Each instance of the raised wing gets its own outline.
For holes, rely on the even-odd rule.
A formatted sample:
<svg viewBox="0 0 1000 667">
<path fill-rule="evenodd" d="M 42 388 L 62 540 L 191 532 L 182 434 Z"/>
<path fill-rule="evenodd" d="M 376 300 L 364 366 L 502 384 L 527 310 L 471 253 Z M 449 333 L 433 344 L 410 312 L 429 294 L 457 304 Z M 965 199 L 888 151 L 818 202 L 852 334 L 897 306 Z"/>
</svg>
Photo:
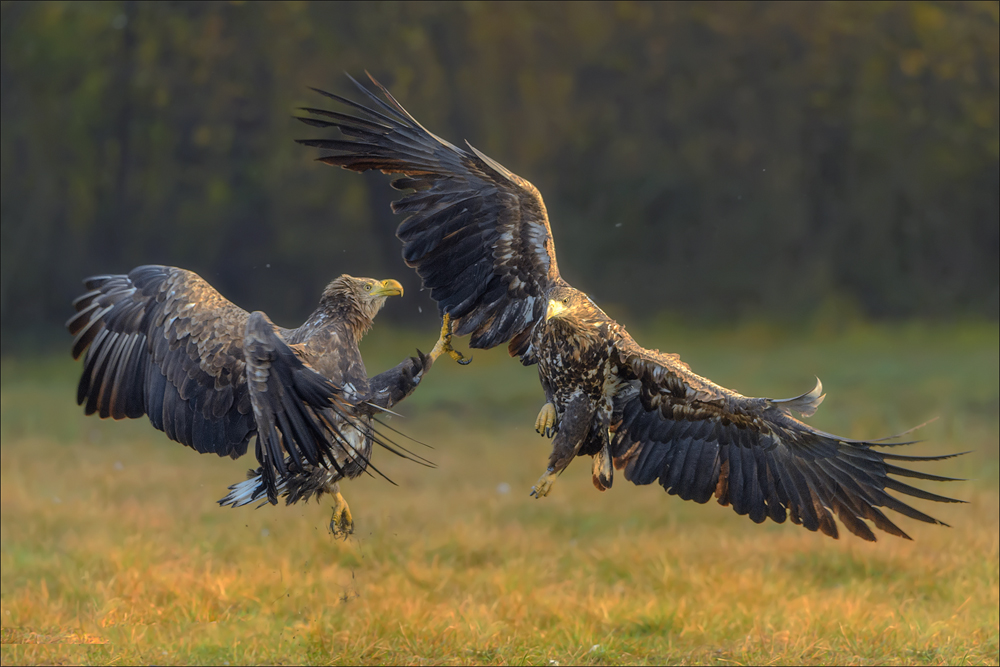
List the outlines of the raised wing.
<svg viewBox="0 0 1000 667">
<path fill-rule="evenodd" d="M 65 324 L 75 337 L 72 352 L 75 359 L 87 350 L 77 396 L 78 403 L 85 404 L 85 413 L 118 419 L 148 416 L 153 425 L 170 438 L 203 453 L 211 452 L 236 458 L 244 454 L 256 428 L 246 381 L 243 336 L 248 314 L 221 296 L 215 289 L 191 271 L 165 266 L 140 266 L 126 275 L 99 276 L 85 280 L 88 291 L 73 302 L 78 313 Z"/>
<path fill-rule="evenodd" d="M 657 480 L 668 493 L 704 504 L 713 496 L 758 524 L 769 518 L 781 524 L 790 513 L 792 522 L 835 538 L 839 535 L 832 513 L 836 514 L 849 531 L 870 542 L 876 539 L 864 518 L 883 531 L 908 539 L 907 535 L 877 508 L 884 507 L 925 523 L 942 523 L 888 494 L 888 490 L 937 502 L 961 502 L 912 487 L 889 475 L 936 481 L 954 480 L 894 465 L 893 461 L 936 461 L 954 456 L 906 456 L 873 449 L 912 443 L 852 440 L 819 431 L 790 416 L 789 408 L 810 415 L 822 399 L 820 387 L 795 399 L 777 400 L 740 396 L 692 373 L 677 357 L 643 349 L 625 334 L 618 344 L 619 361 L 632 386 L 622 405 L 622 420 L 612 442 L 614 464 L 632 482 L 641 486 Z"/>
<path fill-rule="evenodd" d="M 361 117 L 320 109 L 303 109 L 314 116 L 298 119 L 314 127 L 335 127 L 352 140 L 301 140 L 301 144 L 337 152 L 319 159 L 325 163 L 360 172 L 372 169 L 406 175 L 392 182 L 394 189 L 415 191 L 392 204 L 394 212 L 409 214 L 396 231 L 403 244 L 403 259 L 415 268 L 442 312 L 451 314 L 456 335 L 471 334 L 470 347 L 489 348 L 512 339 L 511 354 L 524 354 L 528 348 L 531 327 L 544 316 L 545 296 L 552 284 L 561 282 L 545 207 L 537 188 L 470 146 L 470 152 L 450 144 L 424 129 L 375 79 L 371 79 L 386 97 L 386 102 L 352 79 L 375 108 L 370 108 L 334 94 L 316 91 L 360 112 Z"/>
</svg>

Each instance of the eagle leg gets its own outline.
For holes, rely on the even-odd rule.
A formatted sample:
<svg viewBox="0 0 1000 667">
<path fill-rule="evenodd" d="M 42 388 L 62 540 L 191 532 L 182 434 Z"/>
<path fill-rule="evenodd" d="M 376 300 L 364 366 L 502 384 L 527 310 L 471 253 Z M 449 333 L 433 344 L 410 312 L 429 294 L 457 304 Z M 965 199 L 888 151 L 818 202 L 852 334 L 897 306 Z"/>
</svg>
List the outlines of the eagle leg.
<svg viewBox="0 0 1000 667">
<path fill-rule="evenodd" d="M 451 345 L 452 331 L 452 324 L 450 314 L 445 313 L 442 319 L 442 326 L 439 339 L 435 344 L 429 355 L 434 362 L 441 354 L 446 353 L 454 360 L 461 365 L 466 365 L 472 362 L 472 357 L 467 358 L 460 352 L 453 349 Z"/>
<path fill-rule="evenodd" d="M 335 503 L 332 516 L 330 523 L 330 530 L 335 538 L 342 537 L 346 540 L 348 536 L 352 534 L 354 530 L 354 526 L 352 514 L 346 501 L 338 489 L 332 493 Z"/>
<path fill-rule="evenodd" d="M 549 492 L 556 478 L 577 455 L 590 430 L 596 408 L 592 400 L 582 392 L 572 397 L 566 405 L 559 429 L 554 439 L 547 469 L 532 489 L 530 495 L 539 498 L 545 497 Z"/>
<path fill-rule="evenodd" d="M 558 473 L 551 468 L 548 468 L 546 473 L 542 475 L 533 487 L 529 495 L 539 499 L 548 495 L 555 480 Z"/>
<path fill-rule="evenodd" d="M 557 431 L 558 427 L 557 422 L 557 413 L 555 407 L 551 402 L 547 402 L 541 409 L 536 417 L 535 426 L 535 431 L 547 438 L 552 438 Z"/>
</svg>

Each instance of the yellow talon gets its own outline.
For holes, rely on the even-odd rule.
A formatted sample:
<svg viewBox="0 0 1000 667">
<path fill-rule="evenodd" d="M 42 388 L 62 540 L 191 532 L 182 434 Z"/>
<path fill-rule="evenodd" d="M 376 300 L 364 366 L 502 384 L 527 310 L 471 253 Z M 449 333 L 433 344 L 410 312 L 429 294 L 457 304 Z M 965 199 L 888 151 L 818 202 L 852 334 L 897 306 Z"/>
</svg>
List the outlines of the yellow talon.
<svg viewBox="0 0 1000 667">
<path fill-rule="evenodd" d="M 452 348 L 451 343 L 452 334 L 450 314 L 445 313 L 442 319 L 442 326 L 440 336 L 430 354 L 431 360 L 435 361 L 441 354 L 446 353 L 459 364 L 466 365 L 472 361 L 471 357 L 465 358 L 463 354 Z"/>
<path fill-rule="evenodd" d="M 555 433 L 557 429 L 556 425 L 557 419 L 556 409 L 552 403 L 548 402 L 541 408 L 536 419 L 535 430 L 540 434 L 546 437 L 551 438 Z"/>
<path fill-rule="evenodd" d="M 535 497 L 537 499 L 547 496 L 556 478 L 556 474 L 550 470 L 543 474 L 532 488 L 530 495 Z"/>
<path fill-rule="evenodd" d="M 349 535 L 353 533 L 354 529 L 354 525 L 352 515 L 348 505 L 339 491 L 334 494 L 335 505 L 333 507 L 333 514 L 330 523 L 330 528 L 334 537 L 342 537 L 346 540 Z"/>
</svg>

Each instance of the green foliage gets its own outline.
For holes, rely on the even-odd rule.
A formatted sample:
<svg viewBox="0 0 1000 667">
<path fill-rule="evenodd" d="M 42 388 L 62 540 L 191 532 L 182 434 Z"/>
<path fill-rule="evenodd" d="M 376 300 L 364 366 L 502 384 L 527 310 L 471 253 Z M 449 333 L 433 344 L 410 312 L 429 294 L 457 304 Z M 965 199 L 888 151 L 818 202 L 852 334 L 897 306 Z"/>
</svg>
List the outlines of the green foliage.
<svg viewBox="0 0 1000 667">
<path fill-rule="evenodd" d="M 291 120 L 295 106 L 319 104 L 309 85 L 354 94 L 342 74 L 371 70 L 426 127 L 458 144 L 464 138 L 536 184 L 546 196 L 563 271 L 574 284 L 641 317 L 669 309 L 689 317 L 730 321 L 749 315 L 799 318 L 831 300 L 843 300 L 867 317 L 998 316 L 1000 42 L 997 3 L 654 4 L 198 3 L 3 3 L 2 24 L 0 311 L 6 347 L 63 320 L 85 274 L 126 271 L 139 263 L 169 263 L 197 270 L 241 304 L 290 322 L 308 312 L 324 282 L 340 272 L 398 277 L 411 290 L 418 280 L 400 261 L 385 177 L 334 172 L 312 162 L 313 153 L 291 141 L 317 133 Z M 425 300 L 390 319 L 431 326 L 433 304 Z"/>
</svg>

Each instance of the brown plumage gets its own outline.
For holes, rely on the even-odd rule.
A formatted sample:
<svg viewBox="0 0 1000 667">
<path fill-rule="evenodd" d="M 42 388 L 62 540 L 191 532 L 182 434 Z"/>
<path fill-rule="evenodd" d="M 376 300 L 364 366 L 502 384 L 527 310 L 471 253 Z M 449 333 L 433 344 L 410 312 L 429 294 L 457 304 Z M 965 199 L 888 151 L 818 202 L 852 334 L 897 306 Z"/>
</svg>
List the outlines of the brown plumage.
<svg viewBox="0 0 1000 667">
<path fill-rule="evenodd" d="M 87 350 L 77 396 L 87 413 L 117 419 L 147 417 L 170 438 L 201 452 L 236 458 L 245 454 L 249 440 L 257 435 L 256 455 L 260 465 L 249 485 L 246 481 L 223 502 L 240 506 L 266 494 L 272 504 L 282 494 L 291 502 L 323 491 L 337 494 L 336 481 L 357 476 L 369 467 L 373 441 L 401 455 L 405 454 L 373 430 L 372 417 L 379 408 L 388 408 L 411 393 L 434 358 L 420 354 L 369 380 L 357 344 L 388 296 L 402 294 L 400 283 L 341 275 L 327 286 L 314 313 L 297 329 L 278 328 L 261 312 L 248 313 L 227 300 L 199 276 L 183 269 L 163 266 L 140 266 L 126 275 L 97 276 L 84 281 L 89 291 L 74 301 L 77 313 L 66 325 L 75 337 L 72 352 L 75 359 Z"/>
<path fill-rule="evenodd" d="M 702 503 L 713 497 L 756 522 L 787 519 L 836 538 L 834 512 L 851 532 L 867 540 L 876 539 L 865 520 L 892 534 L 907 536 L 878 509 L 883 506 L 924 522 L 941 523 L 888 494 L 888 490 L 938 502 L 958 502 L 902 483 L 890 475 L 944 482 L 946 478 L 898 467 L 893 461 L 925 461 L 949 458 L 904 456 L 875 449 L 909 443 L 853 440 L 818 431 L 791 416 L 791 410 L 810 416 L 822 400 L 821 387 L 794 399 L 748 398 L 694 374 L 677 356 L 644 349 L 581 292 L 568 285 L 559 275 L 548 217 L 541 196 L 533 186 L 472 147 L 461 149 L 428 132 L 374 79 L 385 100 L 358 84 L 372 108 L 330 93 L 317 91 L 361 113 L 357 116 L 319 109 L 304 109 L 312 116 L 299 119 L 314 127 L 339 129 L 348 139 L 310 139 L 300 143 L 333 152 L 318 159 L 351 170 L 403 174 L 391 184 L 408 193 L 392 205 L 394 211 L 409 214 L 397 230 L 406 263 L 418 272 L 442 313 L 452 316 L 456 334 L 471 334 L 470 347 L 488 348 L 502 343 L 526 365 L 536 363 L 547 400 L 535 428 L 554 439 L 548 469 L 532 491 L 538 498 L 547 494 L 556 476 L 577 456 L 592 455 L 594 484 L 602 490 L 611 486 L 615 467 L 635 484 L 659 483 L 671 494 Z"/>
</svg>

